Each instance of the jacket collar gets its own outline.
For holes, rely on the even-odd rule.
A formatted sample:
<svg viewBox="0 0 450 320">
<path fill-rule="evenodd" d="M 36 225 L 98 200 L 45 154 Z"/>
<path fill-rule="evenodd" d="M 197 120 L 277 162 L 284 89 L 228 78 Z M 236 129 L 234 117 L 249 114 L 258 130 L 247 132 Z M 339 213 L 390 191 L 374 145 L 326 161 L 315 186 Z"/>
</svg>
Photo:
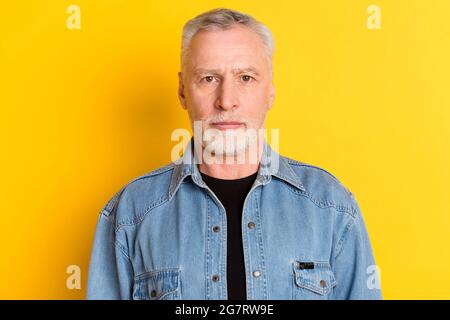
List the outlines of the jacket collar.
<svg viewBox="0 0 450 320">
<path fill-rule="evenodd" d="M 282 156 L 272 149 L 265 139 L 263 145 L 263 150 L 261 160 L 256 179 L 256 183 L 264 185 L 270 182 L 273 176 L 295 187 L 300 190 L 305 191 L 305 189 L 298 176 L 293 170 L 290 165 L 287 158 Z M 195 183 L 201 187 L 207 186 L 202 179 L 198 166 L 199 155 L 195 152 L 194 143 L 194 139 L 192 136 L 184 151 L 183 156 L 173 163 L 175 164 L 169 188 L 169 197 L 172 197 L 174 193 L 178 190 L 179 186 L 186 177 L 190 176 Z M 198 148 L 200 153 L 202 148 Z"/>
</svg>

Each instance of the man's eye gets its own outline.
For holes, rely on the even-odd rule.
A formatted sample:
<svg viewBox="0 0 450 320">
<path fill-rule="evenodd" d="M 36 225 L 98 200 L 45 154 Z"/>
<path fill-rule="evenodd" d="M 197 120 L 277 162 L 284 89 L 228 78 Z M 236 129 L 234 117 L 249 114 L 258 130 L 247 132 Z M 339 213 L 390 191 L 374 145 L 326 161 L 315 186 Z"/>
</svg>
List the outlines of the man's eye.
<svg viewBox="0 0 450 320">
<path fill-rule="evenodd" d="M 242 78 L 243 81 L 248 82 L 253 79 L 251 76 L 247 75 L 243 75 Z"/>
<path fill-rule="evenodd" d="M 206 82 L 212 82 L 214 79 L 214 77 L 212 76 L 207 76 L 203 78 Z"/>
</svg>

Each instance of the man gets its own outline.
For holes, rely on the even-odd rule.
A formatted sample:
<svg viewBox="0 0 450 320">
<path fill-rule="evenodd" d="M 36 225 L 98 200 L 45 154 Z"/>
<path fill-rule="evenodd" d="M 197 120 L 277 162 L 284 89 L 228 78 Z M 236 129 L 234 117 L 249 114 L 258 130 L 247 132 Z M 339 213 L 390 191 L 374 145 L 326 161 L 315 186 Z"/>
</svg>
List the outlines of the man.
<svg viewBox="0 0 450 320">
<path fill-rule="evenodd" d="M 323 169 L 280 156 L 264 139 L 262 131 L 267 111 L 271 108 L 275 94 L 272 79 L 273 40 L 268 28 L 250 16 L 229 9 L 215 9 L 197 16 L 185 25 L 183 31 L 181 62 L 182 70 L 179 74 L 179 97 L 182 107 L 188 111 L 194 133 L 181 159 L 131 181 L 111 198 L 100 212 L 91 258 L 87 294 L 87 299 L 145 299 L 154 300 L 203 299 L 381 299 L 378 274 L 368 236 L 360 210 L 353 194 L 333 176 Z"/>
</svg>

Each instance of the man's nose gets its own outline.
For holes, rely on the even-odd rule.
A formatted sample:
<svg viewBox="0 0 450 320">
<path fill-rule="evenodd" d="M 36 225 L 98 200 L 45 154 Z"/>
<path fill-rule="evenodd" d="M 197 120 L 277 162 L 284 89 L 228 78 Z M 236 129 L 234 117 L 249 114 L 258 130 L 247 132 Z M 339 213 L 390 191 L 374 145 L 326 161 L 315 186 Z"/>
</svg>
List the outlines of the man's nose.
<svg viewBox="0 0 450 320">
<path fill-rule="evenodd" d="M 231 79 L 224 79 L 218 89 L 218 97 L 216 101 L 216 107 L 220 109 L 225 110 L 233 109 L 238 107 L 238 91 L 235 85 Z"/>
</svg>

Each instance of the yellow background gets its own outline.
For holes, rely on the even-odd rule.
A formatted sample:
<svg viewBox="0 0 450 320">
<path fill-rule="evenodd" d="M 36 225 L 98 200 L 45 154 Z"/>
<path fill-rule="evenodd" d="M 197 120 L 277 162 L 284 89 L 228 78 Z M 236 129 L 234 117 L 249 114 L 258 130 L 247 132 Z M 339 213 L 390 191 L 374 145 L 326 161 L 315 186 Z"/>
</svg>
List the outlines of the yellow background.
<svg viewBox="0 0 450 320">
<path fill-rule="evenodd" d="M 0 298 L 39 299 L 84 299 L 88 266 L 95 227 L 100 209 L 118 189 L 132 179 L 169 162 L 171 146 L 170 135 L 175 128 L 189 128 L 187 114 L 181 109 L 176 95 L 181 29 L 185 21 L 208 9 L 224 6 L 252 14 L 272 28 L 276 43 L 275 68 L 276 102 L 268 117 L 267 128 L 280 128 L 280 152 L 288 156 L 323 167 L 338 177 L 356 196 L 362 209 L 381 274 L 383 294 L 386 299 L 450 298 L 450 204 L 450 0 L 343 1 L 241 1 L 107 1 L 77 0 L 69 1 L 44 0 L 40 1 L 4 1 L 0 6 L 0 115 L 1 163 Z M 366 28 L 367 6 L 377 4 L 382 10 L 381 31 Z M 66 7 L 75 3 L 81 8 L 81 30 L 68 30 Z M 67 265 L 81 266 L 81 290 L 66 289 Z"/>
</svg>

